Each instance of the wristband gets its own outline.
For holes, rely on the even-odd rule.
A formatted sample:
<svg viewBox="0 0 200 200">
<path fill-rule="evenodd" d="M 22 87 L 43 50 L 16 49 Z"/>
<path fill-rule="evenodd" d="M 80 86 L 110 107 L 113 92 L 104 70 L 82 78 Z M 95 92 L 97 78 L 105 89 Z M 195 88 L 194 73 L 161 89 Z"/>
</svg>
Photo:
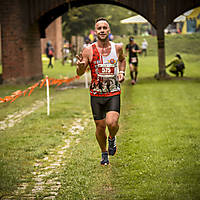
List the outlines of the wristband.
<svg viewBox="0 0 200 200">
<path fill-rule="evenodd" d="M 119 74 L 123 74 L 123 76 L 125 76 L 125 72 L 123 71 L 119 71 Z"/>
</svg>

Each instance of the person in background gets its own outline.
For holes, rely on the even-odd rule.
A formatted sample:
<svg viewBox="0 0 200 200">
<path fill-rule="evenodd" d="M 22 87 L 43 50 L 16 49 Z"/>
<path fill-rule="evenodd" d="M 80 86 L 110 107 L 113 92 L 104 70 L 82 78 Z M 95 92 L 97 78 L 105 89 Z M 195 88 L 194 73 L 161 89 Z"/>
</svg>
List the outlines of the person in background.
<svg viewBox="0 0 200 200">
<path fill-rule="evenodd" d="M 109 36 L 109 40 L 112 41 L 113 41 L 114 37 L 112 33 L 110 33 Z"/>
<path fill-rule="evenodd" d="M 86 38 L 85 43 L 83 45 L 83 49 L 90 45 L 90 39 L 88 38 Z"/>
<path fill-rule="evenodd" d="M 64 65 L 66 63 L 69 56 L 70 51 L 69 50 L 69 43 L 65 41 L 63 47 L 61 51 L 62 53 L 62 64 Z"/>
<path fill-rule="evenodd" d="M 91 29 L 89 36 L 88 36 L 90 40 L 90 43 L 93 43 L 95 39 L 94 35 L 95 35 L 94 31 L 92 30 Z"/>
<path fill-rule="evenodd" d="M 143 56 L 147 56 L 147 55 L 148 41 L 147 43 L 146 38 L 145 40 L 144 38 L 141 46 L 142 50 L 142 54 Z"/>
<path fill-rule="evenodd" d="M 137 53 L 141 53 L 141 51 L 138 45 L 135 43 L 134 39 L 135 38 L 131 36 L 129 39 L 129 44 L 126 45 L 126 54 L 127 56 L 129 52 L 129 64 L 131 80 L 131 84 L 134 85 L 136 83 L 138 74 L 138 58 Z M 135 72 L 135 76 L 134 77 L 133 72 Z"/>
<path fill-rule="evenodd" d="M 52 59 L 54 55 L 54 49 L 50 41 L 48 41 L 46 45 L 46 51 L 45 49 L 46 55 L 49 59 L 48 69 L 49 67 L 53 68 Z"/>
<path fill-rule="evenodd" d="M 180 55 L 181 54 L 176 54 L 175 58 L 167 65 L 166 64 L 166 68 L 170 67 L 169 71 L 173 74 L 174 74 L 177 76 L 175 77 L 179 77 L 179 74 L 182 78 L 185 70 L 185 65 Z"/>
</svg>

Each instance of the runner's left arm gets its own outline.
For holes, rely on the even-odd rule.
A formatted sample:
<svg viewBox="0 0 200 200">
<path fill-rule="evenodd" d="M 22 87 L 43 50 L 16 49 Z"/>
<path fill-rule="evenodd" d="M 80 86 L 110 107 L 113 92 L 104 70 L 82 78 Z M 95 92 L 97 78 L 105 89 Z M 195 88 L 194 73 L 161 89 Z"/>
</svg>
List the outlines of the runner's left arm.
<svg viewBox="0 0 200 200">
<path fill-rule="evenodd" d="M 137 44 L 136 44 L 135 48 L 132 48 L 132 52 L 135 53 L 141 53 L 141 50 Z"/>
<path fill-rule="evenodd" d="M 120 83 L 124 81 L 125 79 L 126 62 L 125 56 L 123 52 L 123 48 L 122 45 L 119 45 L 118 48 L 119 55 L 118 60 L 118 64 L 119 70 L 118 79 Z"/>
</svg>

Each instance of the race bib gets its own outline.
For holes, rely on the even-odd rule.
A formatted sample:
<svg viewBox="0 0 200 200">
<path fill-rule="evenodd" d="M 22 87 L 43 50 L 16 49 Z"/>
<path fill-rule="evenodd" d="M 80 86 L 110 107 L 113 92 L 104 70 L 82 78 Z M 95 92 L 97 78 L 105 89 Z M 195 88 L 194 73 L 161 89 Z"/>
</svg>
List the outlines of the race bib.
<svg viewBox="0 0 200 200">
<path fill-rule="evenodd" d="M 98 76 L 103 77 L 113 77 L 114 76 L 115 66 L 114 64 L 98 64 Z"/>
<path fill-rule="evenodd" d="M 132 57 L 131 60 L 132 63 L 136 63 L 137 62 L 137 58 L 136 57 Z"/>
</svg>

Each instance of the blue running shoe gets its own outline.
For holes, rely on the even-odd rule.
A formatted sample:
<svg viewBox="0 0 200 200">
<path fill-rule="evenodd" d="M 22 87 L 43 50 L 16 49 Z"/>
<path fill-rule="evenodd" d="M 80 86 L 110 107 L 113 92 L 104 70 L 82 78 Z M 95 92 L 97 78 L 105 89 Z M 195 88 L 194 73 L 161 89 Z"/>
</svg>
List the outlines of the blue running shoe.
<svg viewBox="0 0 200 200">
<path fill-rule="evenodd" d="M 112 140 L 109 136 L 108 139 L 108 149 L 109 155 L 113 155 L 111 156 L 115 155 L 116 151 L 117 147 L 116 149 L 116 137 L 112 138 Z"/>
<path fill-rule="evenodd" d="M 108 152 L 102 152 L 102 156 L 101 165 L 109 165 L 108 154 Z"/>
</svg>

